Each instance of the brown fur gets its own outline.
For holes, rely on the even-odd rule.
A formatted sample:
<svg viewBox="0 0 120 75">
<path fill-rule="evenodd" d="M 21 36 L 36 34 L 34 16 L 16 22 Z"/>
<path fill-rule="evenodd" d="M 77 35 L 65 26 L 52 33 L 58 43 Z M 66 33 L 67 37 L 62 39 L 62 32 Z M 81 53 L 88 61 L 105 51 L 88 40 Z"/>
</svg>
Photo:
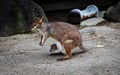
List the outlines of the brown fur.
<svg viewBox="0 0 120 75">
<path fill-rule="evenodd" d="M 42 19 L 38 18 L 40 20 L 36 20 L 34 23 L 32 30 L 39 29 L 41 33 L 42 32 L 43 33 L 43 37 L 41 38 L 40 45 L 43 45 L 46 40 L 50 37 L 52 37 L 60 42 L 62 46 L 63 45 L 64 47 L 66 52 L 66 56 L 63 58 L 59 60 L 65 60 L 71 58 L 72 54 L 71 53 L 74 48 L 78 47 L 82 49 L 82 51 L 86 51 L 85 50 L 82 43 L 82 38 L 78 29 L 74 26 L 68 23 L 62 22 L 56 22 L 48 23 L 42 22 Z"/>
</svg>

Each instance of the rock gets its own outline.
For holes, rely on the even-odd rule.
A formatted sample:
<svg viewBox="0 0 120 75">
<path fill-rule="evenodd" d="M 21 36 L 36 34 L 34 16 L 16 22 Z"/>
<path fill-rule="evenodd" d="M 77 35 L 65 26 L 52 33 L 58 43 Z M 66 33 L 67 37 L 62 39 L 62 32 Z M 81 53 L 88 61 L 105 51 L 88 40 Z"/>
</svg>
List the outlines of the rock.
<svg viewBox="0 0 120 75">
<path fill-rule="evenodd" d="M 84 27 L 87 26 L 93 26 L 97 25 L 97 24 L 102 22 L 106 20 L 102 18 L 94 18 L 96 17 L 85 20 L 81 22 L 80 26 Z"/>
<path fill-rule="evenodd" d="M 85 28 L 81 30 L 78 31 L 82 34 L 83 34 L 87 33 L 91 35 L 95 35 L 96 31 L 95 28 L 91 27 L 86 27 L 88 28 Z"/>
<path fill-rule="evenodd" d="M 105 18 L 108 20 L 110 20 L 120 22 L 120 0 L 116 5 L 108 8 L 105 14 Z"/>
<path fill-rule="evenodd" d="M 99 18 L 103 18 L 106 11 L 101 11 L 97 13 L 96 16 Z"/>
<path fill-rule="evenodd" d="M 33 0 L 0 0 L 0 36 L 6 36 L 15 34 L 19 33 L 23 33 L 30 32 L 30 30 L 31 24 L 34 18 L 34 17 L 38 17 L 45 16 L 44 12 L 40 6 L 36 4 Z"/>
</svg>

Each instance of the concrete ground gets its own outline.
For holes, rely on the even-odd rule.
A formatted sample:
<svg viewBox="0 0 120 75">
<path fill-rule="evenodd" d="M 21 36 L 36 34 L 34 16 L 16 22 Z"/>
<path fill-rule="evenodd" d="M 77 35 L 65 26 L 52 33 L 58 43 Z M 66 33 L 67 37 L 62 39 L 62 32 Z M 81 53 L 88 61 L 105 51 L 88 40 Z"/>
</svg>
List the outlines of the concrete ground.
<svg viewBox="0 0 120 75">
<path fill-rule="evenodd" d="M 86 47 L 88 51 L 85 53 L 78 53 L 81 51 L 77 49 L 75 50 L 74 50 L 72 58 L 70 60 L 62 61 L 56 61 L 56 59 L 57 59 L 64 56 L 59 54 L 50 55 L 49 48 L 50 50 L 50 45 L 55 42 L 55 40 L 51 38 L 48 39 L 44 46 L 39 46 L 39 37 L 35 37 L 38 35 L 36 34 L 21 34 L 8 37 L 0 37 L 0 75 L 120 75 L 120 27 L 120 23 L 113 23 L 109 22 L 102 25 L 103 26 L 91 27 L 86 27 L 80 30 L 81 34 L 83 38 L 83 43 L 85 47 Z"/>
</svg>

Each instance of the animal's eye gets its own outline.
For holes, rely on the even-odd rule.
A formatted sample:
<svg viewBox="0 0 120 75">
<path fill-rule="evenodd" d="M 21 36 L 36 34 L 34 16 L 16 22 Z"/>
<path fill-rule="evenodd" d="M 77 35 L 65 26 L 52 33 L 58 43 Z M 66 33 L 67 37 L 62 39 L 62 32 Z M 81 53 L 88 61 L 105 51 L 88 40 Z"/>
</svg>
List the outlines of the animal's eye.
<svg viewBox="0 0 120 75">
<path fill-rule="evenodd" d="M 36 26 L 36 24 L 32 25 L 35 26 Z"/>
</svg>

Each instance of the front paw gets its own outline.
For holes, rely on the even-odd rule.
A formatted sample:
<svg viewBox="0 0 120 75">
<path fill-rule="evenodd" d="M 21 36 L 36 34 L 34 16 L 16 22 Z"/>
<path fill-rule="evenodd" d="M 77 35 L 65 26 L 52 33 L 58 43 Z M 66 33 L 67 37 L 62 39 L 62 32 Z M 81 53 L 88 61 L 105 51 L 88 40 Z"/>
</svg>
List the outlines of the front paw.
<svg viewBox="0 0 120 75">
<path fill-rule="evenodd" d="M 43 46 L 43 43 L 41 42 L 38 44 L 41 46 Z"/>
</svg>

